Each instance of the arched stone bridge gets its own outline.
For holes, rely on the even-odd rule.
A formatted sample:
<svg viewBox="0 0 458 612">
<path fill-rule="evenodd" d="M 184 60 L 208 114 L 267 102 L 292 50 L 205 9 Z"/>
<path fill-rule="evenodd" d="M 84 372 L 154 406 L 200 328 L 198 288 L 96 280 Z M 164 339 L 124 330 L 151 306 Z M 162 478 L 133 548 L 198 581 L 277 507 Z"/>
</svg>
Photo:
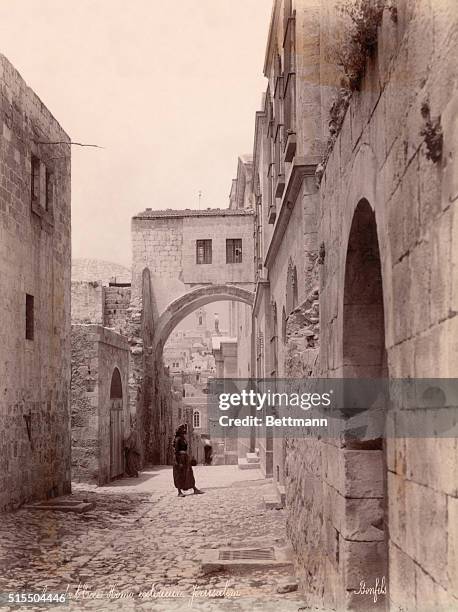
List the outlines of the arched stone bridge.
<svg viewBox="0 0 458 612">
<path fill-rule="evenodd" d="M 158 356 L 162 353 L 162 349 L 168 337 L 172 331 L 185 317 L 198 308 L 207 304 L 218 301 L 227 301 L 232 300 L 242 302 L 252 306 L 254 302 L 254 293 L 248 290 L 235 285 L 223 284 L 212 284 L 199 287 L 193 289 L 171 302 L 165 310 L 159 317 L 156 324 L 153 339 L 154 352 Z"/>
</svg>

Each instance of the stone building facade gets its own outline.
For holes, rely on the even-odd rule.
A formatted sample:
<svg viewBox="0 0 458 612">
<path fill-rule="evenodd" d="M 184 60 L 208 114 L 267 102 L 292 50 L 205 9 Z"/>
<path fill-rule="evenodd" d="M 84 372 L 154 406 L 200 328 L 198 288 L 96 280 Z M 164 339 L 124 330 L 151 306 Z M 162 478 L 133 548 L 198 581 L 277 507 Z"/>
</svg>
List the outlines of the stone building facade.
<svg viewBox="0 0 458 612">
<path fill-rule="evenodd" d="M 71 267 L 70 218 L 70 139 L 49 111 L 4 56 L 0 55 L 0 280 L 2 288 L 0 294 L 0 379 L 1 383 L 0 416 L 0 455 L 2 459 L 0 478 L 0 510 L 16 508 L 25 501 L 55 496 L 70 492 L 70 431 L 69 408 L 70 366 L 70 271 Z"/>
<path fill-rule="evenodd" d="M 131 324 L 130 337 L 131 346 L 132 402 L 142 434 L 146 460 L 157 464 L 164 463 L 169 447 L 164 448 L 165 440 L 173 440 L 172 423 L 168 406 L 171 390 L 171 382 L 163 362 L 164 345 L 171 332 L 188 314 L 212 302 L 233 300 L 251 303 L 253 298 L 254 279 L 253 270 L 253 211 L 246 209 L 168 210 L 160 211 L 148 209 L 132 219 L 133 264 L 130 315 Z"/>
<path fill-rule="evenodd" d="M 129 390 L 129 372 L 130 348 L 127 335 L 130 324 L 128 309 L 130 305 L 130 271 L 116 264 L 94 260 L 76 260 L 72 262 L 71 304 L 72 324 L 71 336 L 72 360 L 71 400 L 72 468 L 72 476 L 76 481 L 95 482 L 101 486 L 124 473 L 124 454 L 123 445 L 134 423 L 130 413 Z"/>
<path fill-rule="evenodd" d="M 95 482 L 100 486 L 124 474 L 124 440 L 130 432 L 128 392 L 129 346 L 126 338 L 115 332 L 100 325 L 88 324 L 72 324 L 72 409 L 71 418 L 72 440 L 72 476 L 75 481 Z"/>
<path fill-rule="evenodd" d="M 319 3 L 275 3 L 265 58 L 264 73 L 268 81 L 268 88 L 263 98 L 262 109 L 256 113 L 253 161 L 253 183 L 256 206 L 256 228 L 255 241 L 257 288 L 254 309 L 254 337 L 253 366 L 258 378 L 279 378 L 304 375 L 302 352 L 319 344 L 309 318 L 317 319 L 316 305 L 318 284 L 316 263 L 318 258 L 316 225 L 319 197 L 314 174 L 322 152 L 321 113 L 319 90 Z M 259 450 L 262 470 L 266 476 L 273 476 L 278 488 L 284 487 L 284 443 L 272 437 L 272 431 L 257 431 L 256 445 Z M 294 325 L 294 319 L 301 319 L 301 325 Z"/>
<path fill-rule="evenodd" d="M 455 3 L 399 0 L 376 11 L 376 3 L 360 2 L 344 3 L 315 0 L 275 1 L 264 66 L 268 85 L 262 110 L 256 116 L 253 175 L 256 199 L 258 276 L 254 312 L 256 376 L 347 378 L 454 378 L 458 375 L 457 348 L 457 200 L 458 10 Z M 293 438 L 280 443 L 266 430 L 256 439 L 265 473 L 273 475 L 280 488 L 285 485 L 289 535 L 296 551 L 297 567 L 308 603 L 327 609 L 368 609 L 368 600 L 356 594 L 362 579 L 368 585 L 385 576 L 389 591 L 376 605 L 396 610 L 448 610 L 458 607 L 457 525 L 458 449 L 455 439 L 376 438 L 360 446 L 331 438 Z M 363 18 L 353 31 L 347 7 L 361 6 Z M 358 48 L 358 40 L 372 41 Z"/>
</svg>

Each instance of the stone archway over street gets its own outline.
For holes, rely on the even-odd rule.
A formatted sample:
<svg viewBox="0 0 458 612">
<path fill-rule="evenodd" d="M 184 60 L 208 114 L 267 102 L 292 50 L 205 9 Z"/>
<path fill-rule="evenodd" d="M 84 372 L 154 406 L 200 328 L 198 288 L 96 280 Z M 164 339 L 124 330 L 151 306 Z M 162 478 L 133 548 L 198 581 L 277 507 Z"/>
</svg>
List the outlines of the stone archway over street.
<svg viewBox="0 0 458 612">
<path fill-rule="evenodd" d="M 153 345 L 156 352 L 156 356 L 160 357 L 161 351 L 169 335 L 175 326 L 188 315 L 195 310 L 200 307 L 213 302 L 222 301 L 230 301 L 232 300 L 242 302 L 252 306 L 254 301 L 254 293 L 235 285 L 212 284 L 201 287 L 192 290 L 170 303 L 170 304 L 158 319 L 155 330 Z"/>
</svg>

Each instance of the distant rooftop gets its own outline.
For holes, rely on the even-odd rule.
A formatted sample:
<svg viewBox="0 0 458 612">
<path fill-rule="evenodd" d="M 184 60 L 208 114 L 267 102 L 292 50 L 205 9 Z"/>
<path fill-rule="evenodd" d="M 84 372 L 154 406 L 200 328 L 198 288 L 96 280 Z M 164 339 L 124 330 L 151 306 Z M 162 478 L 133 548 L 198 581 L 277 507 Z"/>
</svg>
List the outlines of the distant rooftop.
<svg viewBox="0 0 458 612">
<path fill-rule="evenodd" d="M 134 216 L 135 219 L 174 218 L 192 217 L 225 216 L 246 216 L 253 215 L 253 209 L 248 209 L 208 208 L 200 210 L 196 209 L 184 209 L 178 210 L 174 209 L 158 210 L 147 208 L 145 211 L 141 212 Z"/>
<path fill-rule="evenodd" d="M 110 282 L 123 283 L 131 283 L 131 270 L 124 266 L 116 263 L 95 259 L 76 258 L 72 260 L 72 281 L 101 281 L 107 284 Z"/>
<path fill-rule="evenodd" d="M 237 338 L 235 337 L 221 336 L 213 336 L 212 339 L 212 349 L 215 350 L 219 350 L 221 346 L 221 343 L 237 343 Z"/>
</svg>

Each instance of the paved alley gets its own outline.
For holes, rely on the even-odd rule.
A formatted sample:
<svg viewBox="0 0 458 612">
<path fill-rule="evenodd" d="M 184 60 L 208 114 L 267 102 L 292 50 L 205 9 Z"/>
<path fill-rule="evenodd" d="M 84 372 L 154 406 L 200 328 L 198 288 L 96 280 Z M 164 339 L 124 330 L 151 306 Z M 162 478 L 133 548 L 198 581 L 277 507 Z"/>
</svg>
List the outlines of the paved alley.
<svg viewBox="0 0 458 612">
<path fill-rule="evenodd" d="M 279 594 L 276 588 L 291 575 L 291 568 L 235 569 L 203 573 L 200 561 L 203 550 L 228 546 L 252 547 L 281 546 L 286 545 L 284 510 L 264 510 L 262 500 L 271 485 L 263 478 L 258 470 L 242 471 L 235 466 L 199 466 L 195 468 L 197 485 L 205 491 L 205 495 L 177 498 L 170 467 L 153 468 L 142 473 L 139 479 L 123 479 L 101 488 L 74 484 L 73 497 L 95 502 L 95 508 L 82 514 L 23 509 L 2 517 L 0 529 L 0 590 L 4 598 L 7 593 L 41 592 L 46 588 L 48 593 L 69 592 L 73 597 L 66 606 L 52 605 L 53 609 L 79 610 L 132 609 L 169 611 L 193 608 L 200 610 L 298 610 L 303 604 L 298 592 Z M 4 604 L 6 610 L 39 609 L 36 605 Z"/>
</svg>

